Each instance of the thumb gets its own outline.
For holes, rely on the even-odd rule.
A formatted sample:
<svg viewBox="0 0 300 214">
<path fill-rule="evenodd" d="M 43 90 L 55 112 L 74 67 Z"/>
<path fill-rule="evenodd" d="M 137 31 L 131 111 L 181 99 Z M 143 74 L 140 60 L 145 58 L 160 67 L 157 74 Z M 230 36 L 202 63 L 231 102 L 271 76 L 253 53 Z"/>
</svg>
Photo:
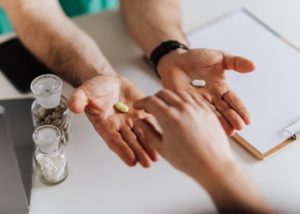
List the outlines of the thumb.
<svg viewBox="0 0 300 214">
<path fill-rule="evenodd" d="M 155 129 L 150 123 L 145 120 L 137 120 L 134 125 L 133 129 L 135 133 L 141 142 L 144 144 L 148 143 L 149 144 L 153 145 L 156 150 L 160 153 L 161 153 L 162 149 L 162 137 Z"/>
<path fill-rule="evenodd" d="M 80 88 L 77 88 L 69 100 L 68 104 L 71 111 L 78 114 L 83 112 L 88 104 L 88 97 L 87 97 L 85 92 Z"/>
<path fill-rule="evenodd" d="M 255 68 L 255 63 L 250 60 L 243 57 L 238 56 L 234 56 L 228 53 L 224 52 L 223 53 L 223 57 L 225 69 L 234 70 L 243 73 L 247 73 L 253 71 Z"/>
</svg>

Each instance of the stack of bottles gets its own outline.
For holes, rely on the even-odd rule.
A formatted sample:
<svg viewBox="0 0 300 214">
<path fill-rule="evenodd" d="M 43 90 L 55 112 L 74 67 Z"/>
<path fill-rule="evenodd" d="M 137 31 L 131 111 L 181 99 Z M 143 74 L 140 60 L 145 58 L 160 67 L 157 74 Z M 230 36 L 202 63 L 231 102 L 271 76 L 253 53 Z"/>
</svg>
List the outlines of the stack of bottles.
<svg viewBox="0 0 300 214">
<path fill-rule="evenodd" d="M 47 184 L 56 184 L 65 180 L 68 175 L 67 159 L 65 151 L 65 146 L 69 145 L 70 141 L 71 123 L 71 116 L 67 104 L 67 99 L 62 94 L 63 81 L 55 75 L 48 74 L 37 77 L 31 82 L 31 89 L 36 98 L 32 105 L 32 117 L 35 130 L 33 134 L 33 139 L 35 143 L 36 147 L 34 158 L 34 166 L 36 174 L 41 178 L 41 181 Z"/>
</svg>

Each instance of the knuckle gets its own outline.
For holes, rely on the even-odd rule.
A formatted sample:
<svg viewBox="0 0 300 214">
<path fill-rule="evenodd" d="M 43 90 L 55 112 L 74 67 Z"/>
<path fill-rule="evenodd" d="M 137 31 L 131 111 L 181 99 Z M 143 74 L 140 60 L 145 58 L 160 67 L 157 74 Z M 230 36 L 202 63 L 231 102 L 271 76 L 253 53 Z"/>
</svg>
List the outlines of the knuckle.
<svg viewBox="0 0 300 214">
<path fill-rule="evenodd" d="M 152 96 L 148 96 L 142 99 L 142 103 L 141 101 L 140 106 L 141 108 L 139 109 L 143 109 L 146 110 L 149 104 L 153 103 L 154 101 L 155 103 L 155 98 L 152 94 Z"/>
<path fill-rule="evenodd" d="M 171 122 L 174 124 L 179 124 L 182 120 L 180 116 L 178 115 L 176 115 L 172 117 Z"/>
<path fill-rule="evenodd" d="M 179 94 L 183 92 L 185 90 L 181 89 L 175 89 L 174 92 L 175 94 Z"/>
<path fill-rule="evenodd" d="M 127 146 L 121 145 L 117 142 L 112 142 L 111 147 L 113 151 L 119 155 L 124 156 L 128 154 L 128 151 L 126 147 Z"/>
<path fill-rule="evenodd" d="M 207 102 L 211 103 L 212 101 L 211 96 L 209 94 L 205 93 L 204 93 L 200 95 L 198 99 L 199 99 L 199 102 L 203 103 L 203 104 Z"/>
<path fill-rule="evenodd" d="M 224 111 L 229 112 L 231 112 L 231 109 L 229 105 L 223 105 L 223 107 Z"/>
<path fill-rule="evenodd" d="M 241 119 L 237 117 L 235 118 L 234 119 L 234 125 L 237 130 L 242 130 L 243 128 L 243 123 Z"/>
<path fill-rule="evenodd" d="M 163 89 L 159 91 L 154 95 L 159 97 L 162 96 L 167 93 L 168 90 L 167 89 Z"/>
<path fill-rule="evenodd" d="M 145 98 L 146 102 L 152 102 L 156 100 L 156 96 L 152 95 L 150 96 L 149 96 Z"/>
<path fill-rule="evenodd" d="M 215 112 L 217 110 L 215 105 L 205 102 L 204 101 L 202 106 L 201 104 L 201 108 L 206 112 Z"/>
<path fill-rule="evenodd" d="M 177 93 L 180 98 L 184 100 L 189 101 L 194 100 L 191 94 L 190 94 L 185 90 L 179 90 L 181 91 L 177 91 L 179 92 Z"/>
<path fill-rule="evenodd" d="M 132 116 L 134 119 L 141 119 L 145 118 L 148 114 L 144 113 L 146 112 L 140 111 L 135 111 Z"/>
<path fill-rule="evenodd" d="M 218 110 L 225 112 L 228 112 L 230 109 L 229 105 L 227 104 L 223 101 L 219 101 L 216 103 L 215 104 Z"/>
<path fill-rule="evenodd" d="M 118 147 L 116 146 L 116 142 L 109 141 L 105 141 L 109 149 L 116 153 L 118 153 Z"/>
<path fill-rule="evenodd" d="M 182 95 L 184 97 L 188 97 L 192 98 L 192 95 L 185 90 L 179 90 L 178 93 Z"/>
<path fill-rule="evenodd" d="M 125 124 L 129 127 L 131 128 L 132 126 L 133 128 L 134 122 L 132 118 L 126 118 L 125 120 Z"/>
<path fill-rule="evenodd" d="M 180 114 L 177 110 L 172 108 L 172 109 L 169 110 L 167 115 L 170 121 L 172 121 L 176 122 L 181 120 L 181 118 Z"/>
<path fill-rule="evenodd" d="M 180 105 L 181 110 L 186 111 L 188 110 L 189 106 L 189 104 L 185 102 L 182 102 Z"/>
<path fill-rule="evenodd" d="M 163 92 L 161 89 L 160 91 L 159 91 L 153 95 L 157 96 L 155 97 L 159 97 L 162 96 Z"/>
<path fill-rule="evenodd" d="M 186 102 L 182 102 L 180 105 L 180 110 L 184 112 L 191 112 L 193 108 L 192 105 Z"/>
<path fill-rule="evenodd" d="M 194 96 L 191 97 L 196 101 L 196 104 L 201 107 L 205 107 L 204 108 L 210 105 L 212 105 L 213 101 L 212 103 L 212 99 L 210 95 L 206 93 L 202 93 L 204 94 L 198 94 Z"/>
<path fill-rule="evenodd" d="M 108 132 L 114 132 L 115 131 L 117 127 L 116 124 L 110 121 L 107 123 L 106 124 L 106 128 Z M 103 125 L 102 123 L 101 125 Z"/>
</svg>

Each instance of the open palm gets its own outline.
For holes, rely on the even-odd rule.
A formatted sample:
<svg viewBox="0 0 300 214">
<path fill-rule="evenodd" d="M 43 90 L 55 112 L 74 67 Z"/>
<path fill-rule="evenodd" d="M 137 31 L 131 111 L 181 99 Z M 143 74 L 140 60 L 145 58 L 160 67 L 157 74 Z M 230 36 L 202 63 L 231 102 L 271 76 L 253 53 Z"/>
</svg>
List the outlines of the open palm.
<svg viewBox="0 0 300 214">
<path fill-rule="evenodd" d="M 189 51 L 181 50 L 175 51 L 164 57 L 159 64 L 159 72 L 161 76 L 164 87 L 174 91 L 182 89 L 188 91 L 196 100 L 200 96 L 206 99 L 217 115 L 223 127 L 228 135 L 233 135 L 236 130 L 241 130 L 245 124 L 250 124 L 250 117 L 248 111 L 241 101 L 230 88 L 226 82 L 225 75 L 225 70 L 234 70 L 243 73 L 252 71 L 255 67 L 254 63 L 249 60 L 242 57 L 233 56 L 222 51 L 205 49 L 195 49 Z M 196 88 L 190 84 L 193 79 L 202 79 L 206 81 L 206 86 L 202 88 Z"/>
<path fill-rule="evenodd" d="M 143 94 L 131 83 L 125 78 L 114 76 L 98 76 L 86 82 L 74 92 L 69 102 L 70 109 L 75 113 L 80 113 L 85 111 L 89 119 L 98 133 L 100 134 L 111 150 L 112 150 L 126 163 L 131 166 L 135 165 L 138 160 L 143 167 L 150 167 L 151 160 L 155 161 L 157 158 L 156 152 L 151 145 L 141 145 L 137 139 L 132 129 L 135 120 L 149 117 L 146 113 L 142 111 L 130 108 L 129 112 L 125 114 L 118 111 L 114 108 L 115 103 L 122 102 L 130 107 L 137 100 L 143 97 Z"/>
</svg>

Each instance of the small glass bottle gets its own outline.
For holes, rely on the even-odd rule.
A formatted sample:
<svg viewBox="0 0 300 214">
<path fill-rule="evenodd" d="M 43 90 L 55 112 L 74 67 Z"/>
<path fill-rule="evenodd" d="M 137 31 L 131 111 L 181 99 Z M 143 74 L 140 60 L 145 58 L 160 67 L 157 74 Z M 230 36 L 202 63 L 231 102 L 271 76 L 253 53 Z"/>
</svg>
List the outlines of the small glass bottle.
<svg viewBox="0 0 300 214">
<path fill-rule="evenodd" d="M 67 104 L 67 100 L 62 94 L 62 90 L 63 84 L 62 80 L 58 77 L 50 74 L 45 74 L 47 75 L 42 75 L 34 79 L 31 84 L 31 89 L 34 94 L 36 98 L 32 105 L 32 115 L 34 127 L 36 128 L 43 125 L 53 125 L 59 128 L 62 134 L 61 141 L 64 145 L 68 144 L 70 142 L 71 122 L 71 115 Z"/>
<path fill-rule="evenodd" d="M 36 174 L 40 177 L 41 181 L 47 184 L 57 184 L 65 180 L 68 175 L 67 157 L 64 149 L 64 145 L 60 143 L 61 132 L 57 127 L 50 125 L 41 126 L 36 129 L 33 134 L 33 139 L 36 145 L 36 149 L 34 155 L 34 167 Z"/>
</svg>

